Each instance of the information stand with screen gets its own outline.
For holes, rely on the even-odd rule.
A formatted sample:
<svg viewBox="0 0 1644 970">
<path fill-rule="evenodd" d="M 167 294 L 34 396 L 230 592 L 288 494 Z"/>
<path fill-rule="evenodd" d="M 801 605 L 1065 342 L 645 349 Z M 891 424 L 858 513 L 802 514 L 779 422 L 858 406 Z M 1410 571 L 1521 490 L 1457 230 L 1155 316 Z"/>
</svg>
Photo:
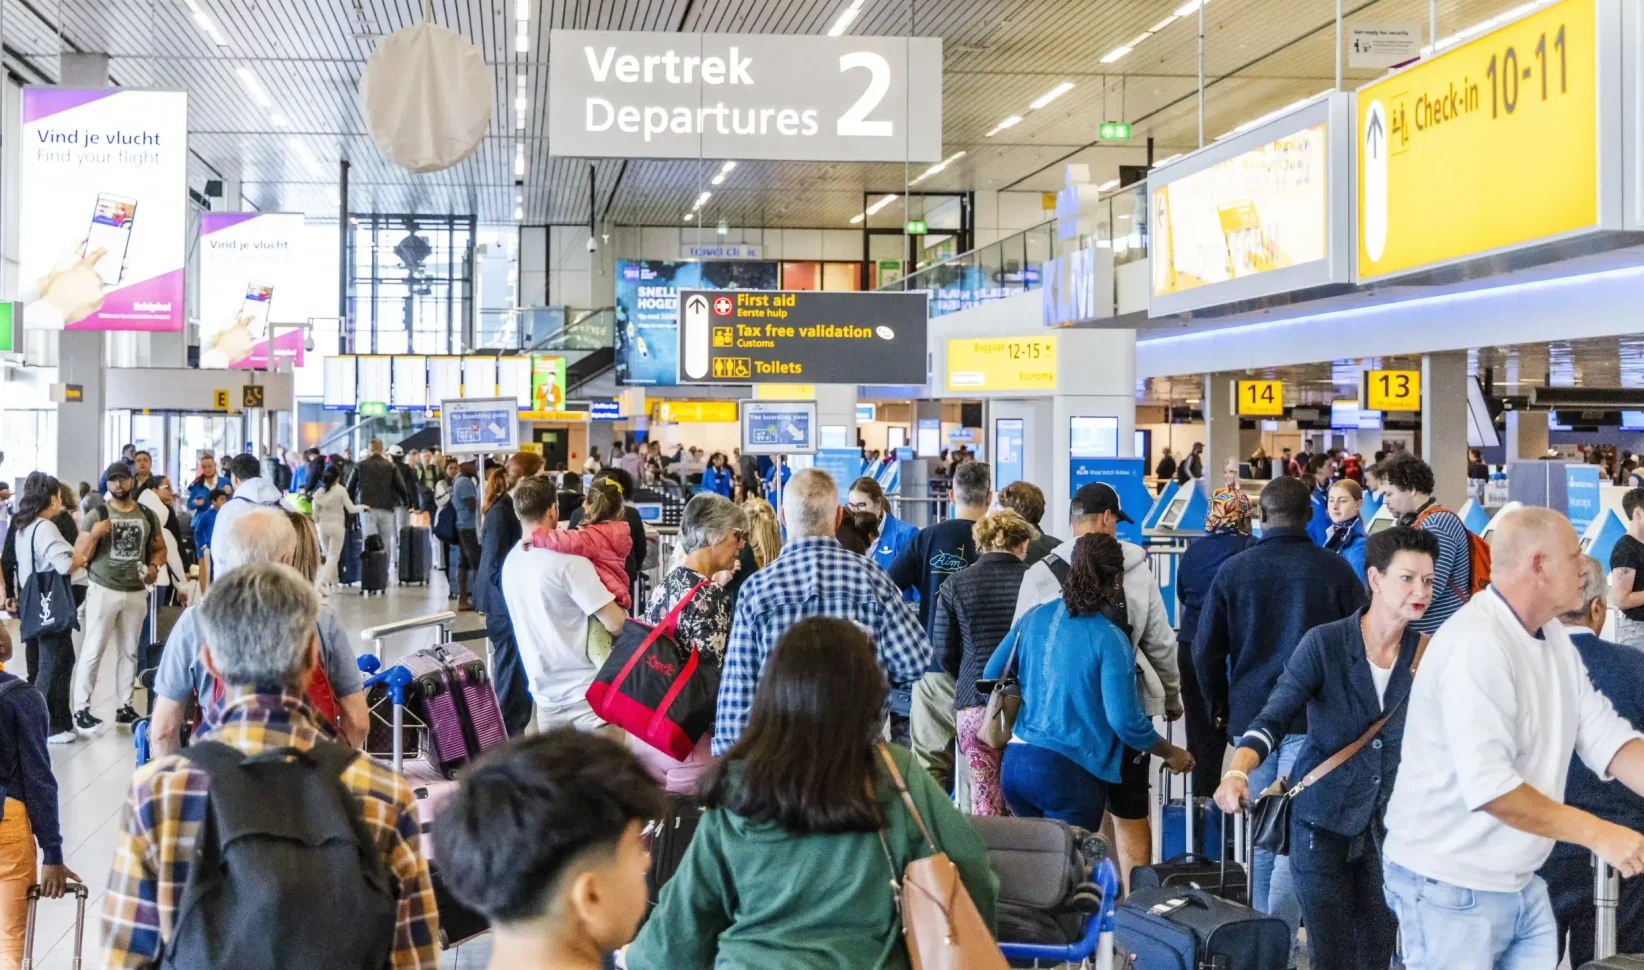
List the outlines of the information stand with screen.
<svg viewBox="0 0 1644 970">
<path fill-rule="evenodd" d="M 815 401 L 781 401 L 743 400 L 740 406 L 742 449 L 745 454 L 762 455 L 777 455 L 814 454 L 817 450 L 817 406 Z"/>
</svg>

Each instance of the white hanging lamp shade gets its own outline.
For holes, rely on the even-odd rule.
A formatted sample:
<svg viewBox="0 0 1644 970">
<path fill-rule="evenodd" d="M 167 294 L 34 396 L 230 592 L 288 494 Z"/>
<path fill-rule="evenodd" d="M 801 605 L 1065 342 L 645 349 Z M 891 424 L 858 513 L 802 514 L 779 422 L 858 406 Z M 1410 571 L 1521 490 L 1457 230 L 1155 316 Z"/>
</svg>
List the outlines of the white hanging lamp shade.
<svg viewBox="0 0 1644 970">
<path fill-rule="evenodd" d="M 359 85 L 361 109 L 371 138 L 388 159 L 413 172 L 428 173 L 444 170 L 461 162 L 478 148 L 490 126 L 494 104 L 492 76 L 479 49 L 461 34 L 433 23 L 426 3 L 423 23 L 396 31 L 381 42 L 370 55 Z"/>
</svg>

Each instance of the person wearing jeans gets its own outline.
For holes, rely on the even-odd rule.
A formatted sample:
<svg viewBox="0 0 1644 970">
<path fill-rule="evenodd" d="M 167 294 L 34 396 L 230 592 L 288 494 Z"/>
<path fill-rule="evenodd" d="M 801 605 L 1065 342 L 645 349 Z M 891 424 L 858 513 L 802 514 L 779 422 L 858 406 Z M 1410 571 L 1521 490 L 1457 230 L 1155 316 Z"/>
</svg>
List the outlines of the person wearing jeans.
<svg viewBox="0 0 1644 970">
<path fill-rule="evenodd" d="M 90 705 L 104 652 L 113 644 L 116 667 L 117 724 L 133 724 L 138 717 L 131 705 L 135 683 L 137 638 L 147 612 L 146 584 L 154 582 L 168 555 L 156 519 L 133 498 L 134 473 L 120 461 L 107 469 L 109 499 L 104 508 L 87 515 L 74 552 L 86 561 L 90 584 L 85 605 L 86 633 L 74 673 L 73 696 L 76 729 L 83 734 L 93 734 L 102 721 L 91 714 Z"/>
<path fill-rule="evenodd" d="M 59 480 L 38 471 L 28 475 L 13 521 L 14 539 L 18 555 L 7 606 L 10 613 L 19 614 L 19 608 L 36 609 L 36 603 L 19 603 L 24 587 L 35 573 L 55 572 L 66 576 L 85 566 L 84 559 L 76 556 L 72 545 L 63 538 L 54 519 L 63 509 Z M 71 742 L 77 738 L 70 695 L 75 661 L 72 627 L 60 633 L 42 633 L 30 641 L 30 682 L 36 684 L 45 695 L 49 722 L 48 741 L 59 744 Z M 60 604 L 66 609 L 72 609 L 72 604 Z"/>
<path fill-rule="evenodd" d="M 1557 920 L 1539 870 L 1559 841 L 1583 846 L 1628 879 L 1644 873 L 1644 834 L 1564 803 L 1571 756 L 1576 755 L 1602 781 L 1615 780 L 1644 795 L 1644 736 L 1623 719 L 1594 685 L 1559 615 L 1582 606 L 1584 564 L 1578 535 L 1563 514 L 1527 506 L 1500 517 L 1492 539 L 1492 583 L 1453 614 L 1433 637 L 1409 697 L 1399 773 L 1386 814 L 1384 895 L 1403 931 L 1403 960 L 1407 970 L 1538 970 L 1558 965 Z"/>
<path fill-rule="evenodd" d="M 1300 926 L 1302 914 L 1290 870 L 1290 857 L 1276 855 L 1264 849 L 1254 847 L 1250 874 L 1251 906 L 1258 911 L 1282 919 L 1290 928 L 1293 941 Z M 1305 734 L 1290 734 L 1283 736 L 1274 755 L 1265 759 L 1261 765 L 1249 772 L 1249 786 L 1251 791 L 1258 794 L 1266 790 L 1280 777 L 1288 778 L 1287 786 L 1292 786 L 1300 780 L 1295 774 L 1295 767 L 1306 741 Z M 1297 965 L 1293 958 L 1289 966 Z"/>
<path fill-rule="evenodd" d="M 1117 539 L 1103 533 L 1093 533 L 1076 540 L 1062 598 L 1033 608 L 1013 625 L 988 662 L 982 676 L 997 681 L 1013 666 L 1023 700 L 1014 725 L 1014 742 L 1005 746 L 1000 779 L 1006 805 L 1018 817 L 1050 817 L 1093 830 L 1100 827 L 1109 802 L 1125 794 L 1123 763 L 1135 748 L 1161 757 L 1177 775 L 1194 767 L 1191 754 L 1159 737 L 1142 708 L 1135 682 L 1133 649 L 1127 636 L 1103 614 L 1122 593 L 1125 555 Z"/>
</svg>

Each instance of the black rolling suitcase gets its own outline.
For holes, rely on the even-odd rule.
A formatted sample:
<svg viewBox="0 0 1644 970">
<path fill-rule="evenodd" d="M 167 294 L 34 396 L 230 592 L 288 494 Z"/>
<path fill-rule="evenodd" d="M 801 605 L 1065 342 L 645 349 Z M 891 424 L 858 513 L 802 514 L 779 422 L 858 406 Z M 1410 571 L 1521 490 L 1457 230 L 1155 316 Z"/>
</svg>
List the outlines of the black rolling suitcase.
<svg viewBox="0 0 1644 970">
<path fill-rule="evenodd" d="M 384 593 L 388 585 L 389 567 L 387 550 L 380 536 L 374 535 L 366 538 L 361 561 L 361 592 L 366 595 Z"/>
<path fill-rule="evenodd" d="M 695 797 L 690 795 L 675 795 L 668 799 L 662 819 L 658 820 L 651 831 L 651 866 L 647 874 L 647 891 L 650 907 L 654 908 L 664 885 L 677 869 L 699 824 L 703 810 Z"/>
<path fill-rule="evenodd" d="M 431 563 L 431 545 L 429 531 L 426 527 L 408 526 L 400 530 L 399 539 L 399 582 L 403 585 L 422 585 L 428 583 Z"/>
<path fill-rule="evenodd" d="M 350 515 L 338 564 L 339 582 L 344 585 L 352 585 L 360 583 L 362 579 L 364 543 L 363 534 L 357 522 Z"/>
</svg>

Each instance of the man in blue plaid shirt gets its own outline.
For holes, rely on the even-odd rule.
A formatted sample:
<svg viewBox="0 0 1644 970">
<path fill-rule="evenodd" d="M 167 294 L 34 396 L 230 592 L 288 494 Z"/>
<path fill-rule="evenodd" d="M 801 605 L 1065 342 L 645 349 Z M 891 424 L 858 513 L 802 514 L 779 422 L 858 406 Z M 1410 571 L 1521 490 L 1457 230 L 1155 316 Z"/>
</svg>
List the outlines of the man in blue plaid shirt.
<svg viewBox="0 0 1644 970">
<path fill-rule="evenodd" d="M 722 671 L 712 746 L 715 757 L 731 749 L 744 729 L 763 664 L 782 635 L 802 618 L 820 616 L 851 620 L 872 636 L 880 663 L 892 688 L 904 688 L 921 679 L 931 652 L 917 616 L 902 601 L 900 591 L 878 565 L 843 548 L 833 536 L 841 516 L 837 485 L 830 475 L 816 468 L 796 471 L 785 486 L 781 515 L 789 537 L 779 557 L 747 579 L 738 596 Z"/>
</svg>

